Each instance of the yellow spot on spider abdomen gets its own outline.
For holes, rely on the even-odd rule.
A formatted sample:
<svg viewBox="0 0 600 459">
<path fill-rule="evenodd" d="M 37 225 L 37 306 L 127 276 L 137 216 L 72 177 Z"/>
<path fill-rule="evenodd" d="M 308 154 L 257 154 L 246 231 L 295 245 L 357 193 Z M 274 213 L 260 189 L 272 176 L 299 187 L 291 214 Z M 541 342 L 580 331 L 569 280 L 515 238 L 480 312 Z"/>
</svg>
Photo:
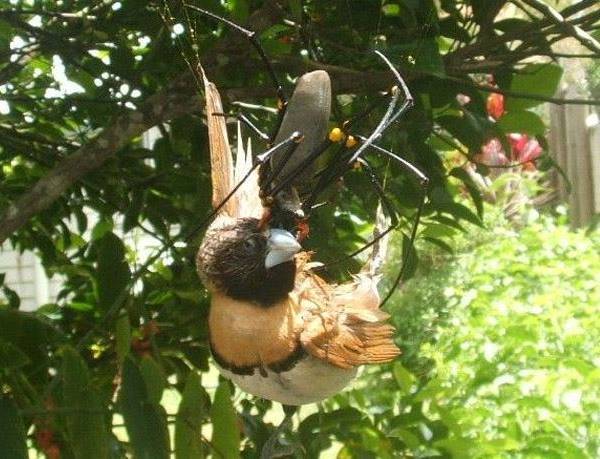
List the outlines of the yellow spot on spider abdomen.
<svg viewBox="0 0 600 459">
<path fill-rule="evenodd" d="M 345 139 L 345 135 L 344 133 L 340 128 L 336 127 L 331 130 L 329 134 L 329 140 L 336 143 L 341 141 Z"/>
</svg>

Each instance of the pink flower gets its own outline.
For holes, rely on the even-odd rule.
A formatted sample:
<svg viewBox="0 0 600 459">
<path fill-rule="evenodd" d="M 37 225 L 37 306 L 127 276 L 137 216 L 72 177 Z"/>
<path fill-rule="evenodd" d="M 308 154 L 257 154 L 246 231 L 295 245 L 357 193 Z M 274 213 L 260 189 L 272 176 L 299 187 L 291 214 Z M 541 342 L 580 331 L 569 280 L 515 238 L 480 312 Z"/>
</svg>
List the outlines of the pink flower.
<svg viewBox="0 0 600 459">
<path fill-rule="evenodd" d="M 496 138 L 491 138 L 487 143 L 483 145 L 479 154 L 475 155 L 474 159 L 482 164 L 489 166 L 499 166 L 508 164 L 508 159 L 502 146 L 500 140 Z"/>
<path fill-rule="evenodd" d="M 471 97 L 465 94 L 460 93 L 456 95 L 456 99 L 458 103 L 462 106 L 466 105 L 471 102 Z"/>
</svg>

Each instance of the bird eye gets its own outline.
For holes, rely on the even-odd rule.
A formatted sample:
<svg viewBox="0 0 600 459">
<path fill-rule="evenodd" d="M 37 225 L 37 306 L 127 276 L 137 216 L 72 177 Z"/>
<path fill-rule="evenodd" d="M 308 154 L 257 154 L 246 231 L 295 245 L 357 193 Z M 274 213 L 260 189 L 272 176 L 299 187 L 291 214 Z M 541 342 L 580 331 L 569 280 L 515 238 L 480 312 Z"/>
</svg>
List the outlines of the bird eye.
<svg viewBox="0 0 600 459">
<path fill-rule="evenodd" d="M 255 249 L 256 247 L 256 242 L 254 239 L 250 238 L 251 239 L 246 239 L 244 242 L 244 248 L 249 249 Z"/>
</svg>

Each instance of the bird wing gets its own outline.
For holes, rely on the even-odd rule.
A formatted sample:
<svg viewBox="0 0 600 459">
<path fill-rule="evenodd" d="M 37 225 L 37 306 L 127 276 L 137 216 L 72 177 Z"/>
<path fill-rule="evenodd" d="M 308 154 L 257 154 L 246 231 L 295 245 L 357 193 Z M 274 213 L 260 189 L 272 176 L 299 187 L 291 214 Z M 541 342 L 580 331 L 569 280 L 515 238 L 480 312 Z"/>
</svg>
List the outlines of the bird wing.
<svg viewBox="0 0 600 459">
<path fill-rule="evenodd" d="M 300 271 L 292 298 L 298 305 L 298 309 L 302 311 L 304 326 L 300 334 L 300 340 L 304 349 L 313 356 L 341 368 L 352 368 L 358 365 L 389 362 L 399 355 L 400 351 L 393 341 L 394 327 L 386 322 L 390 315 L 379 309 L 379 295 L 376 288 L 377 281 L 368 275 L 360 274 L 351 282 L 339 285 L 328 284 L 310 270 L 310 263 L 299 260 Z"/>
<path fill-rule="evenodd" d="M 201 66 L 200 70 L 204 84 L 206 104 L 206 113 L 209 139 L 211 170 L 211 178 L 213 190 L 212 202 L 213 208 L 217 208 L 226 199 L 239 182 L 245 179 L 244 183 L 228 200 L 221 209 L 221 217 L 260 217 L 262 206 L 259 198 L 258 179 L 257 171 L 250 173 L 252 166 L 252 156 L 249 141 L 247 150 L 244 150 L 238 123 L 238 140 L 236 160 L 234 164 L 226 126 L 226 118 L 222 116 L 223 108 L 220 95 L 215 85 L 208 80 Z"/>
</svg>

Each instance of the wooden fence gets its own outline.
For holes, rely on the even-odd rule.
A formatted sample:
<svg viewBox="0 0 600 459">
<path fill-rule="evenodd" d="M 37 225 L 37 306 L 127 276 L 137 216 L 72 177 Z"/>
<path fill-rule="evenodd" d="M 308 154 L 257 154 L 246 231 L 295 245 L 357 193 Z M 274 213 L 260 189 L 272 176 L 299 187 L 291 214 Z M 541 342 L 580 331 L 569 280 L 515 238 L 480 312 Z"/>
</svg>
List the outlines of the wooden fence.
<svg viewBox="0 0 600 459">
<path fill-rule="evenodd" d="M 550 153 L 556 161 L 568 179 L 556 172 L 554 179 L 554 186 L 558 190 L 561 201 L 568 204 L 570 219 L 574 228 L 584 226 L 591 222 L 594 215 L 600 213 L 600 123 L 597 108 L 584 105 L 552 105 L 550 109 L 551 125 L 549 140 Z M 567 92 L 563 97 L 570 96 Z"/>
</svg>

